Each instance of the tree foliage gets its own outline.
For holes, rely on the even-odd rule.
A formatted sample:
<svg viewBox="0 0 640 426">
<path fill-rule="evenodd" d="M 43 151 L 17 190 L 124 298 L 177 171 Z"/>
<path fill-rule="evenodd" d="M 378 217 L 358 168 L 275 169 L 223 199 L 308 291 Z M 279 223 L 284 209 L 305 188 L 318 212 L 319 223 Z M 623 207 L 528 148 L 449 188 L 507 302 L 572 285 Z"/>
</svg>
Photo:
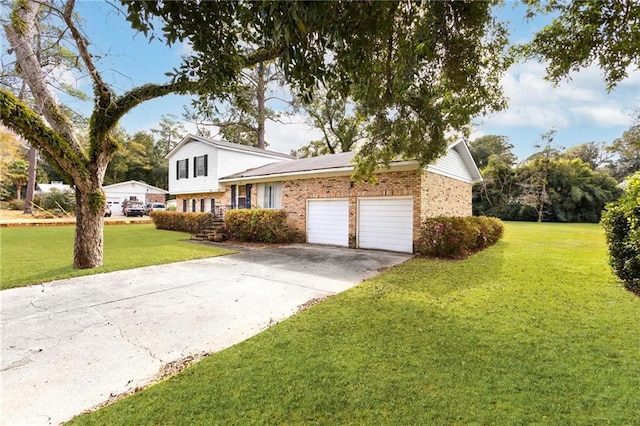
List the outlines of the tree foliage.
<svg viewBox="0 0 640 426">
<path fill-rule="evenodd" d="M 513 146 L 506 136 L 494 135 L 487 135 L 478 138 L 470 142 L 469 148 L 478 168 L 483 168 L 487 166 L 491 157 L 494 156 L 509 166 L 515 163 L 517 158 L 512 152 Z"/>
<path fill-rule="evenodd" d="M 219 91 L 237 83 L 240 70 L 252 59 L 266 60 L 276 59 L 288 82 L 304 97 L 309 98 L 321 80 L 344 96 L 350 95 L 367 120 L 368 139 L 362 148 L 358 170 L 363 174 L 370 174 L 380 161 L 387 162 L 398 157 L 413 158 L 426 165 L 446 151 L 448 132 L 465 130 L 472 117 L 483 112 L 501 109 L 505 104 L 499 80 L 508 64 L 502 53 L 507 41 L 505 28 L 492 17 L 490 2 L 417 2 L 291 1 L 287 2 L 125 2 L 132 25 L 150 35 L 156 34 L 154 26 L 159 19 L 162 23 L 161 33 L 170 44 L 187 39 L 194 50 L 182 66 L 174 71 L 174 79 L 179 82 L 191 79 L 198 75 L 200 83 Z"/>
<path fill-rule="evenodd" d="M 636 0 L 587 0 L 564 2 L 554 1 L 528 0 L 530 17 L 540 13 L 548 13 L 556 15 L 551 24 L 539 31 L 531 42 L 521 50 L 528 56 L 540 58 L 547 62 L 547 77 L 555 83 L 568 77 L 570 73 L 596 63 L 603 72 L 605 81 L 609 90 L 626 77 L 631 66 L 637 69 L 640 65 L 640 10 Z"/>
<path fill-rule="evenodd" d="M 358 112 L 357 108 L 338 93 L 330 90 L 318 90 L 311 101 L 300 100 L 296 106 L 298 110 L 303 111 L 308 118 L 308 124 L 320 130 L 323 135 L 322 146 L 318 146 L 318 141 L 312 141 L 309 145 L 298 150 L 300 154 L 306 157 L 311 156 L 329 154 L 352 151 L 357 148 L 357 144 L 368 137 L 365 127 L 366 121 L 365 117 Z"/>
<path fill-rule="evenodd" d="M 487 165 L 480 170 L 484 180 L 473 187 L 473 206 L 474 214 L 496 216 L 505 220 L 549 221 L 558 222 L 598 222 L 605 205 L 620 195 L 617 181 L 603 168 L 595 168 L 580 158 L 571 158 L 575 151 L 570 150 L 562 152 L 547 142 L 541 150 L 522 163 L 515 165 L 509 164 L 495 154 L 490 156 Z M 548 139 L 551 135 L 544 136 Z"/>
<path fill-rule="evenodd" d="M 615 274 L 626 283 L 626 285 L 636 291 L 640 291 L 640 174 L 636 172 L 626 183 L 624 195 L 618 200 L 606 206 L 602 219 L 602 224 L 604 228 L 609 250 L 609 262 Z"/>
<path fill-rule="evenodd" d="M 622 136 L 614 141 L 612 146 L 607 149 L 613 156 L 613 160 L 609 167 L 611 174 L 619 180 L 623 180 L 624 178 L 632 175 L 636 172 L 640 171 L 640 124 L 634 124 L 631 128 L 624 132 Z"/>
</svg>

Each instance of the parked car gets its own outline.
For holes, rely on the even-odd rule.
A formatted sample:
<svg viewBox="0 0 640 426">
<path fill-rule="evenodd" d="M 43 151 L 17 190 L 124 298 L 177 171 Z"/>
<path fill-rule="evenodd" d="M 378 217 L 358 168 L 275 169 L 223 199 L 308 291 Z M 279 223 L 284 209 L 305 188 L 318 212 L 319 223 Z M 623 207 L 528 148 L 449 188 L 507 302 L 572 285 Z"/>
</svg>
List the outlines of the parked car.
<svg viewBox="0 0 640 426">
<path fill-rule="evenodd" d="M 112 213 L 110 206 L 107 203 L 104 207 L 104 217 L 111 217 Z"/>
<path fill-rule="evenodd" d="M 123 211 L 124 215 L 128 217 L 133 216 L 138 216 L 142 217 L 145 211 L 143 203 L 139 201 L 132 200 L 123 202 Z"/>
<path fill-rule="evenodd" d="M 153 211 L 165 211 L 166 209 L 166 205 L 162 203 L 147 203 L 145 207 L 144 212 L 147 216 L 148 215 Z"/>
</svg>

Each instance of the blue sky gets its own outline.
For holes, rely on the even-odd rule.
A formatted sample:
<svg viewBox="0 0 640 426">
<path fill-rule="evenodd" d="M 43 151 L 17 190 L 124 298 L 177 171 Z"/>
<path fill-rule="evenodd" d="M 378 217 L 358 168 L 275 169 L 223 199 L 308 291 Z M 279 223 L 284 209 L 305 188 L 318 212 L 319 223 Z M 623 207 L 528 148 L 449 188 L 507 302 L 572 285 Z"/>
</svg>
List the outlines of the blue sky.
<svg viewBox="0 0 640 426">
<path fill-rule="evenodd" d="M 640 73 L 637 69 L 613 91 L 608 94 L 602 81 L 600 70 L 594 67 L 572 74 L 571 79 L 554 87 L 544 80 L 544 64 L 528 62 L 514 65 L 504 77 L 503 87 L 511 102 L 507 110 L 485 117 L 477 117 L 474 121 L 476 125 L 473 137 L 490 134 L 506 135 L 514 146 L 514 153 L 522 160 L 534 151 L 534 144 L 540 141 L 540 135 L 554 128 L 556 132 L 554 141 L 558 147 L 567 147 L 586 142 L 612 142 L 633 124 L 632 114 L 640 104 Z M 86 34 L 91 42 L 90 49 L 105 80 L 113 85 L 120 93 L 139 85 L 151 82 L 163 83 L 169 79 L 164 73 L 178 65 L 182 54 L 189 50 L 185 45 L 169 48 L 159 40 L 148 42 L 143 35 L 132 31 L 122 15 L 105 2 L 80 0 L 77 4 L 77 11 L 85 20 Z M 190 97 L 173 95 L 142 104 L 123 118 L 121 124 L 129 133 L 154 128 L 164 114 L 174 114 L 179 117 L 190 101 Z M 266 138 L 272 150 L 284 152 L 297 148 L 320 136 L 320 132 L 307 126 L 300 117 L 291 117 L 292 124 L 268 123 Z M 525 9 L 514 2 L 508 2 L 499 12 L 497 17 L 511 21 L 512 41 L 521 42 L 530 39 L 533 33 L 543 27 L 548 18 L 541 18 L 528 22 L 524 20 Z M 85 77 L 76 83 L 90 92 L 89 82 Z M 78 102 L 74 107 L 80 111 L 87 109 Z"/>
</svg>

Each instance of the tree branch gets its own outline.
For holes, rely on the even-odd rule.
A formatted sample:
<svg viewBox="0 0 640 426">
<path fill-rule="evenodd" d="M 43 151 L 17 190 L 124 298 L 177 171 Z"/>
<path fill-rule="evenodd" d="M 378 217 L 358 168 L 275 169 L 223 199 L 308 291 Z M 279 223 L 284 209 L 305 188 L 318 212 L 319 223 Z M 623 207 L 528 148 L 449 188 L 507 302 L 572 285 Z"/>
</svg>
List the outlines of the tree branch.
<svg viewBox="0 0 640 426">
<path fill-rule="evenodd" d="M 35 39 L 36 29 L 35 25 L 38 20 L 39 9 L 33 2 L 22 2 L 17 5 L 12 18 L 12 23 L 3 26 L 8 39 L 16 55 L 16 60 L 22 72 L 22 76 L 27 83 L 36 102 L 43 115 L 47 120 L 50 126 L 63 138 L 78 157 L 83 156 L 83 150 L 75 135 L 72 124 L 61 110 L 54 97 L 47 87 L 47 80 L 40 63 L 31 43 Z"/>
<path fill-rule="evenodd" d="M 0 119 L 4 125 L 20 135 L 31 144 L 46 153 L 49 158 L 57 164 L 60 169 L 72 177 L 76 181 L 89 181 L 89 172 L 87 168 L 87 158 L 71 148 L 65 138 L 47 126 L 39 115 L 8 91 L 0 88 Z"/>
<path fill-rule="evenodd" d="M 105 84 L 95 66 L 87 47 L 87 42 L 73 21 L 73 11 L 75 4 L 75 0 L 68 0 L 65 5 L 62 17 L 67 25 L 78 49 L 78 51 L 92 79 L 95 98 L 96 107 L 103 110 L 108 108 L 112 98 L 112 94 L 108 86 Z"/>
</svg>

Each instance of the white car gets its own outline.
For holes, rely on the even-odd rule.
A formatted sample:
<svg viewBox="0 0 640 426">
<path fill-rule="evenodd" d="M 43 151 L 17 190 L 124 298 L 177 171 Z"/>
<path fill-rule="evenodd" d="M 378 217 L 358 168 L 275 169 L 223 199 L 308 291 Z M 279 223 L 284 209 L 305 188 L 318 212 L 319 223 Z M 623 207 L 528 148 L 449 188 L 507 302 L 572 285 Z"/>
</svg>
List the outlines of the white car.
<svg viewBox="0 0 640 426">
<path fill-rule="evenodd" d="M 165 211 L 166 209 L 166 205 L 162 203 L 149 203 L 145 205 L 144 211 L 146 215 L 149 215 L 151 211 Z"/>
</svg>

